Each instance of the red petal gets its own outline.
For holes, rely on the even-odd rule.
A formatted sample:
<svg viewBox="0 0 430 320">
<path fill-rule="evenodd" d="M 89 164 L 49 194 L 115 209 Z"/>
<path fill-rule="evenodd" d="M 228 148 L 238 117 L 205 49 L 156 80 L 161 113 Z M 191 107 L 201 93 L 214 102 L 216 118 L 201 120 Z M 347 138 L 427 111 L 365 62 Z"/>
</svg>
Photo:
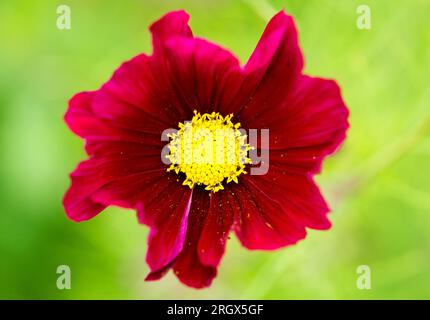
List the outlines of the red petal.
<svg viewBox="0 0 430 320">
<path fill-rule="evenodd" d="M 100 118 L 107 121 L 115 121 L 115 125 L 127 129 L 160 134 L 163 129 L 176 128 L 179 121 L 191 120 L 195 109 L 203 113 L 221 109 L 225 103 L 230 102 L 231 96 L 235 94 L 243 78 L 242 71 L 236 58 L 229 52 L 216 45 L 200 39 L 180 37 L 174 37 L 163 43 L 163 52 L 149 57 L 142 55 L 136 57 L 125 63 L 117 70 L 113 76 L 93 98 L 92 107 L 93 111 Z"/>
<path fill-rule="evenodd" d="M 202 232 L 207 214 L 209 209 L 209 196 L 206 190 L 194 189 L 193 194 L 193 200 L 189 216 L 188 228 L 184 248 L 173 264 L 173 268 L 176 276 L 178 277 L 180 281 L 189 286 L 196 288 L 202 288 L 210 285 L 217 272 L 216 268 L 202 264 L 199 258 L 197 247 L 199 240 L 202 235 Z"/>
<path fill-rule="evenodd" d="M 245 176 L 246 185 L 252 185 L 255 190 L 260 194 L 264 194 L 282 207 L 282 209 L 288 217 L 299 224 L 309 228 L 322 230 L 330 228 L 331 224 L 327 218 L 327 214 L 329 209 L 317 186 L 315 184 L 310 175 L 293 174 L 275 165 L 271 165 L 269 171 L 266 175 L 256 176 Z"/>
<path fill-rule="evenodd" d="M 142 156 L 143 158 L 148 157 L 157 157 L 160 161 L 160 151 L 163 146 L 164 142 L 160 141 L 160 136 L 157 140 L 149 136 L 145 136 L 141 142 L 127 141 L 104 141 L 96 140 L 88 141 L 85 147 L 87 152 L 89 155 L 97 158 L 106 157 L 114 157 L 118 156 L 127 157 L 131 157 Z"/>
<path fill-rule="evenodd" d="M 94 117 L 91 107 L 92 102 L 94 94 L 94 92 L 81 92 L 72 97 L 69 102 L 69 107 L 65 115 L 65 121 L 71 130 L 76 134 L 84 138 L 85 134 L 86 127 L 97 126 L 98 122 Z"/>
<path fill-rule="evenodd" d="M 157 212 L 150 210 L 152 214 L 157 215 L 156 219 L 156 223 L 152 225 L 148 241 L 148 250 L 146 260 L 152 272 L 158 271 L 169 265 L 181 251 L 183 247 L 185 239 L 192 196 L 191 188 L 185 191 L 181 188 L 172 188 L 163 198 L 161 203 L 157 203 Z"/>
<path fill-rule="evenodd" d="M 285 211 L 283 207 L 266 193 L 264 193 L 246 180 L 242 179 L 239 185 L 235 186 L 230 190 L 232 198 L 236 198 L 236 203 L 233 207 L 235 211 L 235 221 L 234 228 L 238 237 L 243 245 L 250 249 L 258 249 L 271 250 L 295 243 L 306 236 L 306 232 L 302 221 L 293 216 L 291 212 Z"/>
<path fill-rule="evenodd" d="M 117 70 L 113 76 L 95 95 L 93 101 L 92 108 L 97 117 L 120 128 L 137 131 L 143 133 L 151 133 L 159 138 L 162 130 L 168 128 L 170 124 L 167 117 L 159 110 L 161 101 L 152 99 L 160 91 L 153 87 L 150 79 L 151 75 L 149 70 L 141 70 L 141 66 L 137 63 L 138 57 L 137 57 L 125 63 Z M 145 76 L 136 77 L 133 73 L 141 73 Z M 153 90 L 151 93 L 145 90 Z"/>
<path fill-rule="evenodd" d="M 145 281 L 156 281 L 161 279 L 170 269 L 172 265 L 174 260 L 172 262 L 161 269 L 154 271 L 150 272 L 145 278 Z"/>
<path fill-rule="evenodd" d="M 148 246 L 147 260 L 152 269 L 149 279 L 155 279 L 157 275 L 162 276 L 166 273 L 160 271 L 164 268 L 167 271 L 166 267 L 172 264 L 172 262 L 183 247 L 189 212 L 188 203 L 185 207 L 186 200 L 191 198 L 191 188 L 181 185 L 176 174 L 168 174 L 165 178 L 151 183 L 150 190 L 141 193 L 140 199 L 137 205 L 137 209 L 139 222 L 146 224 L 151 227 L 151 232 L 149 237 Z"/>
<path fill-rule="evenodd" d="M 154 50 L 157 50 L 164 42 L 173 37 L 192 37 L 192 32 L 188 25 L 189 15 L 184 11 L 174 11 L 168 13 L 161 18 L 150 26 L 150 29 L 152 33 Z"/>
<path fill-rule="evenodd" d="M 92 158 L 81 163 L 71 175 L 72 184 L 65 196 L 63 203 L 69 218 L 76 221 L 80 221 L 89 219 L 96 215 L 108 205 L 114 204 L 129 208 L 134 206 L 138 195 L 144 191 L 145 184 L 158 180 L 164 177 L 166 173 L 158 157 L 154 158 L 143 158 L 139 155 L 134 157 L 125 157 L 119 156 L 107 158 Z"/>
<path fill-rule="evenodd" d="M 93 107 L 95 103 L 94 102 L 99 92 L 82 92 L 75 95 L 69 102 L 69 107 L 65 116 L 65 120 L 71 130 L 78 135 L 89 141 L 128 141 L 140 143 L 143 145 L 148 145 L 148 140 L 153 146 L 155 142 L 160 145 L 161 126 L 158 134 L 156 135 L 133 130 L 132 126 L 120 125 L 120 120 L 112 119 L 113 120 L 104 119 L 95 113 Z"/>
<path fill-rule="evenodd" d="M 281 11 L 271 19 L 253 53 L 244 68 L 245 80 L 237 97 L 226 109 L 227 111 L 235 114 L 246 128 L 261 128 L 258 126 L 252 126 L 253 121 L 257 120 L 261 114 L 277 107 L 283 102 L 286 96 L 293 87 L 301 73 L 303 66 L 303 59 L 301 51 L 299 47 L 297 32 L 293 19 Z M 241 106 L 239 111 L 237 106 Z"/>
<path fill-rule="evenodd" d="M 154 170 L 146 171 L 115 178 L 105 184 L 97 190 L 91 195 L 92 199 L 100 203 L 108 205 L 115 205 L 121 207 L 134 209 L 141 198 L 143 193 L 151 192 L 153 184 L 161 180 L 166 179 L 168 175 L 164 169 L 156 169 Z"/>
<path fill-rule="evenodd" d="M 104 182 L 102 186 L 91 195 L 93 199 L 100 203 L 107 205 L 115 205 L 127 208 L 134 208 L 138 199 L 142 198 L 142 193 L 146 192 L 150 192 L 153 184 L 162 179 L 166 179 L 169 174 L 166 171 L 160 160 L 159 155 L 142 157 L 141 153 L 133 156 L 129 155 L 112 156 L 108 158 L 91 159 L 96 165 L 94 175 Z"/>
<path fill-rule="evenodd" d="M 70 175 L 72 183 L 69 189 L 66 193 L 63 200 L 63 205 L 68 216 L 71 220 L 78 221 L 82 221 L 87 220 L 95 216 L 103 210 L 106 206 L 103 205 L 92 200 L 89 196 L 103 184 L 94 174 L 94 168 L 91 162 L 86 161 L 79 164 L 75 171 Z"/>
<path fill-rule="evenodd" d="M 259 119 L 260 125 L 270 129 L 270 162 L 281 163 L 291 171 L 306 173 L 314 173 L 319 171 L 323 158 L 335 151 L 345 138 L 348 126 L 348 111 L 342 99 L 339 87 L 334 81 L 303 76 L 300 83 L 282 108 Z"/>
<path fill-rule="evenodd" d="M 210 195 L 210 205 L 200 238 L 198 244 L 198 251 L 201 262 L 206 265 L 217 267 L 224 253 L 227 239 L 233 223 L 233 213 L 231 201 L 228 197 L 228 193 L 224 192 L 217 192 Z"/>
<path fill-rule="evenodd" d="M 293 18 L 281 11 L 270 20 L 264 31 L 262 36 L 250 58 L 245 66 L 246 73 L 251 74 L 255 73 L 256 79 L 262 80 L 265 77 L 284 74 L 284 81 L 296 76 L 300 73 L 303 67 L 303 57 L 298 42 L 298 37 L 296 27 Z"/>
<path fill-rule="evenodd" d="M 216 45 L 201 39 L 174 38 L 167 42 L 165 55 L 170 67 L 169 70 L 171 78 L 170 86 L 176 94 L 176 99 L 183 102 L 188 108 L 188 117 L 192 117 L 192 111 L 196 110 L 203 113 L 221 110 L 226 101 L 230 99 L 231 95 L 236 93 L 235 89 L 240 83 L 243 77 L 238 60 L 228 51 Z"/>
<path fill-rule="evenodd" d="M 164 58 L 156 55 L 149 57 L 143 55 L 139 55 L 121 65 L 115 72 L 111 79 L 102 87 L 100 95 L 100 103 L 95 104 L 94 107 L 101 116 L 106 119 L 114 119 L 123 123 L 131 125 L 131 128 L 140 128 L 160 135 L 163 130 L 169 128 L 176 127 L 181 115 L 185 116 L 186 107 L 182 102 L 175 99 L 174 92 L 171 83 L 172 76 L 165 63 Z"/>
</svg>

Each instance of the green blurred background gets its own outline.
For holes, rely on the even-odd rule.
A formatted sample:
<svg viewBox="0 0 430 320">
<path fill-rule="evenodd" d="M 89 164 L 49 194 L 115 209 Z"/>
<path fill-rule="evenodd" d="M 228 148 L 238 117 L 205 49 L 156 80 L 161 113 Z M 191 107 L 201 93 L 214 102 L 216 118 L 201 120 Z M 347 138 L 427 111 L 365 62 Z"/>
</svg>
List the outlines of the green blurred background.
<svg viewBox="0 0 430 320">
<path fill-rule="evenodd" d="M 63 299 L 119 298 L 128 299 L 188 298 L 317 299 L 369 299 L 430 298 L 430 82 L 430 0 L 351 0 L 233 1 L 229 0 L 199 1 L 134 0 L 130 1 L 0 1 L 0 298 Z M 78 224 L 66 219 L 61 203 L 62 197 L 69 184 L 68 174 L 84 157 L 83 142 L 67 129 L 62 119 L 69 98 L 76 92 L 97 89 L 122 62 L 141 52 L 151 53 L 148 25 L 166 12 L 175 9 L 185 9 L 191 16 L 191 26 L 195 34 L 228 47 L 245 63 L 255 46 L 270 14 L 283 8 L 296 18 L 306 62 L 306 73 L 336 79 L 342 86 L 344 97 L 351 111 L 349 137 L 340 152 L 326 161 L 323 172 L 317 179 L 333 210 L 331 217 L 333 228 L 327 232 L 310 231 L 307 239 L 292 247 L 273 252 L 253 252 L 243 249 L 235 238 L 231 238 L 217 277 L 210 289 L 194 290 L 181 285 L 171 273 L 160 282 L 143 282 L 148 270 L 145 261 L 147 228 L 137 223 L 134 212 L 111 207 L 91 221 Z M 356 8 L 363 3 L 370 6 L 372 14 L 372 30 L 358 30 Z M 72 273 L 72 290 L 58 290 L 56 268 L 63 264 L 70 265 Z M 71 7 L 72 30 L 58 30 L 56 9 L 61 3 Z M 358 265 L 368 265 L 372 271 L 372 290 L 359 290 L 356 285 Z"/>
</svg>

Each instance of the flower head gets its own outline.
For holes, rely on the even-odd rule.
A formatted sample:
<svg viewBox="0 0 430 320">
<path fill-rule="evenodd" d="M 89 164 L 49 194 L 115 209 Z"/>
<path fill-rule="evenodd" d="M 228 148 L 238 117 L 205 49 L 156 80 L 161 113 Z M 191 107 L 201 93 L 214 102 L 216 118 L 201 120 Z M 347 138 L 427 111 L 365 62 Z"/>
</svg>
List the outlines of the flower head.
<svg viewBox="0 0 430 320">
<path fill-rule="evenodd" d="M 110 205 L 136 209 L 139 221 L 150 227 L 146 260 L 151 270 L 146 280 L 159 280 L 170 268 L 185 285 L 199 288 L 209 286 L 216 275 L 218 265 L 224 253 L 229 232 L 233 230 L 245 248 L 270 250 L 293 244 L 306 236 L 306 228 L 327 229 L 331 226 L 327 216 L 329 209 L 312 177 L 319 171 L 324 157 L 335 151 L 344 139 L 348 124 L 348 111 L 342 99 L 338 85 L 334 81 L 302 75 L 303 60 L 293 19 L 281 12 L 272 18 L 247 63 L 243 67 L 230 52 L 214 44 L 193 36 L 188 24 L 188 16 L 184 11 L 170 12 L 151 26 L 154 51 L 150 56 L 142 54 L 124 63 L 99 90 L 79 93 L 70 100 L 65 119 L 71 130 L 85 140 L 88 159 L 79 164 L 71 176 L 72 183 L 64 198 L 64 207 L 69 218 L 75 221 L 89 220 Z M 266 130 L 269 135 L 252 140 L 247 133 L 251 129 Z M 262 165 L 268 166 L 261 174 L 253 170 Z M 258 164 L 258 154 L 265 155 Z"/>
</svg>

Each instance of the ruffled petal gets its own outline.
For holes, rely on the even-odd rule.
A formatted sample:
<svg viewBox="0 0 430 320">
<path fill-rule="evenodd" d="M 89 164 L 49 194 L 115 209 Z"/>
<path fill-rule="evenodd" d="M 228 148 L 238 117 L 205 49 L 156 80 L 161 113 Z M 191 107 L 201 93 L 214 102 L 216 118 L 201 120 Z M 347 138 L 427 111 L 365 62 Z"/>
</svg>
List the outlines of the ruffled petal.
<svg viewBox="0 0 430 320">
<path fill-rule="evenodd" d="M 94 173 L 95 171 L 93 162 L 86 161 L 79 164 L 75 171 L 71 173 L 71 185 L 63 199 L 63 204 L 68 218 L 77 222 L 90 219 L 102 211 L 106 206 L 96 202 L 89 196 L 103 184 Z"/>
<path fill-rule="evenodd" d="M 152 145 L 161 145 L 160 140 L 160 136 L 164 127 L 160 126 L 157 130 L 157 134 L 149 133 L 145 132 L 144 127 L 145 119 L 139 118 L 143 121 L 141 124 L 141 130 L 135 130 L 132 123 L 128 123 L 122 118 L 115 119 L 108 116 L 110 111 L 108 107 L 102 109 L 102 115 L 95 112 L 94 107 L 95 103 L 100 96 L 100 91 L 94 91 L 92 92 L 82 92 L 75 95 L 69 102 L 69 107 L 65 115 L 65 121 L 71 130 L 76 134 L 83 138 L 88 142 L 95 141 L 126 141 L 139 143 L 143 146 Z"/>
<path fill-rule="evenodd" d="M 161 18 L 150 26 L 150 30 L 152 34 L 153 40 L 154 51 L 158 50 L 162 47 L 164 42 L 174 37 L 193 37 L 192 32 L 189 26 L 188 27 L 189 15 L 184 11 L 180 10 L 178 11 L 173 11 L 168 13 Z"/>
<path fill-rule="evenodd" d="M 64 198 L 63 203 L 67 214 L 69 218 L 75 221 L 82 221 L 92 218 L 107 206 L 112 205 L 116 205 L 128 208 L 133 208 L 140 193 L 149 191 L 150 183 L 164 178 L 166 174 L 165 170 L 160 164 L 159 157 L 150 157 L 144 158 L 140 155 L 133 157 L 120 156 L 105 158 L 92 158 L 81 163 L 71 175 L 71 185 Z"/>
<path fill-rule="evenodd" d="M 270 144 L 269 148 L 270 164 L 275 163 L 283 166 L 292 172 L 300 173 L 315 173 L 319 171 L 324 157 L 334 152 L 345 138 L 348 127 L 348 110 L 343 101 L 339 87 L 334 81 L 303 76 L 298 86 L 286 101 L 284 106 L 276 112 L 260 117 L 258 125 L 269 129 Z"/>
<path fill-rule="evenodd" d="M 96 127 L 96 128 L 100 125 L 99 121 L 95 118 L 91 108 L 93 97 L 95 92 L 82 92 L 75 95 L 70 99 L 69 103 L 69 107 L 64 117 L 65 121 L 71 130 L 76 134 L 81 137 L 85 138 L 87 130 L 90 128 Z"/>
<path fill-rule="evenodd" d="M 259 194 L 265 194 L 282 207 L 283 211 L 295 221 L 303 226 L 314 229 L 323 230 L 330 228 L 331 224 L 327 217 L 330 209 L 324 199 L 315 183 L 310 175 L 295 174 L 285 170 L 282 166 L 272 165 L 266 175 L 256 176 L 249 176 L 245 177 L 247 185 L 252 185 Z"/>
<path fill-rule="evenodd" d="M 231 197 L 235 199 L 235 204 L 233 208 L 235 211 L 235 218 L 234 229 L 239 239 L 244 246 L 249 249 L 256 249 L 271 250 L 295 243 L 306 236 L 306 232 L 304 224 L 293 212 L 289 211 L 267 193 L 263 193 L 258 187 L 250 182 L 250 178 L 243 178 L 238 185 L 233 187 L 229 190 Z"/>
</svg>

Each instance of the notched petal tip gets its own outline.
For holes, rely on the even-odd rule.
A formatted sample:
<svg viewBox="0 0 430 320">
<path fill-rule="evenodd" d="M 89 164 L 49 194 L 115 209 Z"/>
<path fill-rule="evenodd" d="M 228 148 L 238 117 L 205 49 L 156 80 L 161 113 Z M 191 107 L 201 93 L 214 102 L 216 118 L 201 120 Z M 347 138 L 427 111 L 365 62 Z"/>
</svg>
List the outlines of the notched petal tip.
<svg viewBox="0 0 430 320">
<path fill-rule="evenodd" d="M 75 193 L 78 192 L 72 189 L 77 187 L 71 186 L 65 195 L 62 202 L 66 215 L 68 219 L 74 222 L 81 222 L 86 221 L 94 217 L 104 210 L 106 206 L 92 201 L 90 197 L 80 197 Z"/>
<path fill-rule="evenodd" d="M 198 266 L 193 268 L 193 270 L 184 274 L 179 273 L 176 269 L 174 272 L 179 281 L 189 287 L 196 289 L 202 289 L 210 287 L 213 281 L 217 275 L 217 269 L 213 267 L 205 266 Z"/>
<path fill-rule="evenodd" d="M 92 199 L 92 193 L 100 187 L 102 181 L 92 172 L 93 164 L 89 159 L 80 163 L 72 173 L 70 174 L 71 184 L 64 197 L 62 202 L 67 216 L 71 221 L 79 222 L 91 219 L 97 215 L 106 208 L 106 205 L 97 202 Z"/>
<path fill-rule="evenodd" d="M 190 17 L 185 11 L 181 10 L 179 11 L 173 11 L 168 13 L 158 20 L 152 24 L 149 28 L 152 34 L 153 39 L 154 51 L 165 41 L 171 38 L 176 37 L 193 37 L 192 32 L 188 24 Z"/>
<path fill-rule="evenodd" d="M 173 262 L 159 270 L 152 271 L 146 275 L 145 280 L 146 281 L 150 282 L 151 281 L 155 281 L 159 280 L 165 276 L 170 269 Z"/>
<path fill-rule="evenodd" d="M 63 118 L 65 122 L 72 132 L 82 137 L 82 130 L 83 122 L 87 122 L 86 118 L 87 119 L 92 117 L 91 105 L 95 91 L 85 91 L 76 94 L 69 100 L 68 104 L 68 108 Z"/>
</svg>

